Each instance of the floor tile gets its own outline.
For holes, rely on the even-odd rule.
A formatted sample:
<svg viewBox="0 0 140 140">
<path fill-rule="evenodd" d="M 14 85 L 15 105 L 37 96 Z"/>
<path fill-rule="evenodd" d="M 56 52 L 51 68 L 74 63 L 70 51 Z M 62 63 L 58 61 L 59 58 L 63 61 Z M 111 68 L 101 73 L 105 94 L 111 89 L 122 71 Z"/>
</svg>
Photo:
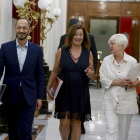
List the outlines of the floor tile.
<svg viewBox="0 0 140 140">
<path fill-rule="evenodd" d="M 92 121 L 86 122 L 84 123 L 86 131 L 86 133 L 87 134 L 81 135 L 81 140 L 103 140 L 105 139 L 106 127 L 105 122 L 104 113 L 102 110 L 102 99 L 104 90 L 103 88 L 97 89 L 96 90 L 96 85 L 91 85 L 90 88 L 90 93 L 91 107 Z M 59 131 L 59 120 L 52 117 L 48 116 L 48 119 L 43 119 L 46 118 L 46 114 L 44 115 L 39 115 L 37 119 L 36 117 L 34 121 L 35 126 L 40 125 L 45 125 L 44 127 L 37 137 L 36 140 L 61 140 L 60 134 Z M 130 128 L 129 136 L 128 140 L 140 140 L 140 115 L 138 114 L 133 115 L 133 116 Z M 52 109 L 54 105 L 54 101 L 49 103 L 49 109 Z M 4 140 L 5 136 L 7 137 L 7 134 L 2 134 L 4 135 L 0 136 L 0 140 Z"/>
</svg>

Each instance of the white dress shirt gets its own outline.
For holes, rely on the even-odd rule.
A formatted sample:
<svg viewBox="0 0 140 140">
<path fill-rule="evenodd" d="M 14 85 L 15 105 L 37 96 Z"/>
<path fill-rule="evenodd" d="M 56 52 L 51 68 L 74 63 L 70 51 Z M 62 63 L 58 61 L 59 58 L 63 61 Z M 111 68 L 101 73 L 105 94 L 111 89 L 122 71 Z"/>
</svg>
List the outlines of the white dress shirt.
<svg viewBox="0 0 140 140">
<path fill-rule="evenodd" d="M 24 47 L 25 48 L 21 48 L 21 47 L 18 42 L 16 38 L 16 40 L 17 52 L 19 64 L 20 70 L 21 73 L 22 71 L 26 57 L 27 53 L 28 43 L 28 39 L 27 42 Z"/>
<path fill-rule="evenodd" d="M 18 42 L 16 38 L 16 42 L 17 52 L 18 59 L 20 71 L 21 73 L 22 71 L 26 57 L 27 53 L 28 45 L 28 39 L 27 42 L 24 47 L 25 48 L 21 48 L 21 47 Z M 21 83 L 20 81 L 20 85 L 21 87 Z"/>
<path fill-rule="evenodd" d="M 128 55 L 124 52 L 124 57 L 122 61 L 118 64 L 114 58 L 114 55 L 112 54 L 104 58 L 104 59 L 100 68 L 100 80 L 102 85 L 105 89 L 103 98 L 102 107 L 103 110 L 108 111 L 114 110 L 117 114 L 133 114 L 138 113 L 138 109 L 136 95 L 136 88 L 128 89 L 127 90 L 123 87 L 119 86 L 114 86 L 110 87 L 113 80 L 118 80 L 127 78 L 128 73 L 130 69 L 137 65 L 137 60 L 132 57 Z M 140 82 L 140 73 L 137 78 Z"/>
</svg>

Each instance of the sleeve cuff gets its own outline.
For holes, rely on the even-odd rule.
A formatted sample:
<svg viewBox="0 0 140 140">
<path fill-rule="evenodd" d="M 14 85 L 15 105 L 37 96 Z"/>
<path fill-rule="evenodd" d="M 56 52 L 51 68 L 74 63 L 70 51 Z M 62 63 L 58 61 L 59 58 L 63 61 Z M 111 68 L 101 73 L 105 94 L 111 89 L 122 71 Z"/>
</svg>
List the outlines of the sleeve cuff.
<svg viewBox="0 0 140 140">
<path fill-rule="evenodd" d="M 109 80 L 106 82 L 101 82 L 103 87 L 107 89 L 109 89 L 113 81 L 114 80 Z"/>
</svg>

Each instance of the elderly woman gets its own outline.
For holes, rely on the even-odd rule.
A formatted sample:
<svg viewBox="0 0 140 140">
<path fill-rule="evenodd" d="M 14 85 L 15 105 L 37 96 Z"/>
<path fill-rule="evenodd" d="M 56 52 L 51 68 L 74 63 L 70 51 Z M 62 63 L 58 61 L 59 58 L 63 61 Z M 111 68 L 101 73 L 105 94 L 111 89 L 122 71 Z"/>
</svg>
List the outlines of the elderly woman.
<svg viewBox="0 0 140 140">
<path fill-rule="evenodd" d="M 63 83 L 58 95 L 55 100 L 55 110 L 54 117 L 60 119 L 60 128 L 59 126 L 60 133 L 62 140 L 68 140 L 68 139 L 70 124 L 72 125 L 71 138 L 71 140 L 80 140 L 81 132 L 81 122 L 87 121 L 91 120 L 90 95 L 89 97 L 89 78 L 93 77 L 94 73 L 93 64 L 93 56 L 91 52 L 89 51 L 90 45 L 89 39 L 87 33 L 85 29 L 82 25 L 76 24 L 70 28 L 67 38 L 65 46 L 61 48 L 57 51 L 54 67 L 50 76 L 47 88 L 47 92 L 50 98 L 53 100 L 53 97 L 50 90 L 56 77 L 57 77 L 59 69 L 61 66 L 60 77 L 63 81 Z"/>
<path fill-rule="evenodd" d="M 102 85 L 105 89 L 102 106 L 103 109 L 105 114 L 105 118 L 107 131 L 106 133 L 105 140 L 117 140 L 117 136 L 119 140 L 127 140 L 128 138 L 128 134 L 132 117 L 133 114 L 138 113 L 138 110 L 136 96 L 136 88 L 134 88 L 140 84 L 140 76 L 138 76 L 136 81 L 134 82 L 127 78 L 128 73 L 130 69 L 137 65 L 137 63 L 136 59 L 131 56 L 127 55 L 124 51 L 128 43 L 128 41 L 124 34 L 116 34 L 112 36 L 111 37 L 108 42 L 110 46 L 111 55 L 108 56 L 104 58 L 103 62 L 100 68 L 100 80 Z"/>
</svg>

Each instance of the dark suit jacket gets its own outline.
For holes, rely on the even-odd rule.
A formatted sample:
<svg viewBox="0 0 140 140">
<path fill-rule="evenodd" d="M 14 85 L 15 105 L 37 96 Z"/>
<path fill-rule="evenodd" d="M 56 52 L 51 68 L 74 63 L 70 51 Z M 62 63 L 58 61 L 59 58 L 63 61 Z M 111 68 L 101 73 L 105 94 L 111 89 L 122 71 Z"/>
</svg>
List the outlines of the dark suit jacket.
<svg viewBox="0 0 140 140">
<path fill-rule="evenodd" d="M 89 38 L 91 46 L 90 49 L 91 53 L 92 52 L 94 59 L 94 71 L 96 72 L 97 65 L 98 61 L 97 52 L 96 45 L 94 40 L 94 36 L 93 35 L 88 33 Z M 62 37 L 61 35 L 60 42 L 58 49 L 63 46 L 61 45 L 64 45 L 65 39 L 66 38 L 68 34 L 64 34 Z"/>
<path fill-rule="evenodd" d="M 32 106 L 36 104 L 36 100 L 38 99 L 42 99 L 43 98 L 44 88 L 44 80 L 43 61 L 43 55 L 42 48 L 39 46 L 35 44 L 28 41 L 28 48 L 26 57 L 22 71 L 21 73 L 20 71 L 19 64 L 18 60 L 16 44 L 16 40 L 9 42 L 1 45 L 0 54 L 0 80 L 3 74 L 4 67 L 5 65 L 5 73 L 3 83 L 7 85 L 7 87 L 4 93 L 2 98 L 2 102 L 5 104 L 13 104 L 16 100 L 18 96 L 19 89 L 20 83 L 21 82 L 22 87 L 25 98 L 28 104 Z"/>
</svg>

